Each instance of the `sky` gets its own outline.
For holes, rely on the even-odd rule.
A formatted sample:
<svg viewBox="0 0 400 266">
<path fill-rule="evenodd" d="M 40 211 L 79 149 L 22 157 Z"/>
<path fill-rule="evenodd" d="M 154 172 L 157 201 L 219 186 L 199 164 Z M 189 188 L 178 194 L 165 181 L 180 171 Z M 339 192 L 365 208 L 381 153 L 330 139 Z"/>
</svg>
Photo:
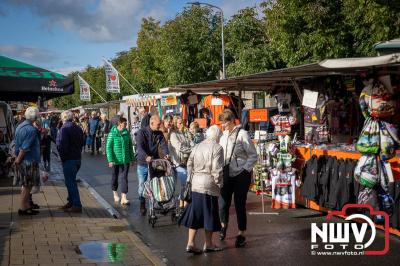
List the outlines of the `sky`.
<svg viewBox="0 0 400 266">
<path fill-rule="evenodd" d="M 98 66 L 102 64 L 102 58 L 112 58 L 119 52 L 127 50 L 132 47 L 136 46 L 136 38 L 142 18 L 150 16 L 162 22 L 172 19 L 187 6 L 187 0 L 76 0 L 0 0 L 0 55 L 6 56 L 50 70 L 65 74 L 85 68 L 87 65 Z M 261 0 L 205 0 L 203 1 L 223 8 L 226 21 L 241 8 L 259 6 Z"/>
</svg>

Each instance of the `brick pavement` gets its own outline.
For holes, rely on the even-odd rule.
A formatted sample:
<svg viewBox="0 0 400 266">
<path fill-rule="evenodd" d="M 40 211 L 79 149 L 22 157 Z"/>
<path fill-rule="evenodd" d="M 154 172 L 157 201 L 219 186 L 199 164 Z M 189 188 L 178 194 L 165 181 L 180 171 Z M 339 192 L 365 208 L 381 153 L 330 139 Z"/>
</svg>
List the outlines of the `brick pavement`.
<svg viewBox="0 0 400 266">
<path fill-rule="evenodd" d="M 163 265 L 162 261 L 152 253 L 148 247 L 130 230 L 128 222 L 122 219 L 114 219 L 96 200 L 83 185 L 79 189 L 84 210 L 82 214 L 67 214 L 58 208 L 66 203 L 67 190 L 60 178 L 60 168 L 53 163 L 54 171 L 51 179 L 42 188 L 42 192 L 33 195 L 34 202 L 41 206 L 40 214 L 32 217 L 28 216 L 20 217 L 17 213 L 19 205 L 19 189 L 9 185 L 10 181 L 0 181 L 0 239 L 0 265 L 126 265 Z M 122 257 L 122 261 L 112 263 L 107 260 L 91 260 L 80 254 L 78 246 L 89 242 L 122 243 L 125 247 Z M 107 252 L 107 250 L 99 250 L 94 253 Z"/>
</svg>

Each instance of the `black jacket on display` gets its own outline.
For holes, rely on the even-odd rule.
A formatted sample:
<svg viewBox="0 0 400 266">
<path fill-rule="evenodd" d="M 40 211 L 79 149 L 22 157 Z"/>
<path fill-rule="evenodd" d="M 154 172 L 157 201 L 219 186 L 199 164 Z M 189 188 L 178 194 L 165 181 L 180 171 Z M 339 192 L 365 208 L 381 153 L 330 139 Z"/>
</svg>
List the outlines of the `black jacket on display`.
<svg viewBox="0 0 400 266">
<path fill-rule="evenodd" d="M 338 177 L 339 166 L 339 162 L 335 157 L 332 163 L 330 179 L 329 192 L 329 200 L 327 206 L 329 208 L 330 208 L 334 209 L 336 206 L 336 188 L 339 176 Z"/>
<path fill-rule="evenodd" d="M 306 198 L 310 200 L 317 200 L 318 194 L 318 159 L 316 156 L 312 156 L 312 158 L 306 162 L 306 163 L 303 170 L 303 186 L 301 190 L 301 195 Z"/>
<path fill-rule="evenodd" d="M 329 199 L 330 179 L 331 173 L 331 169 L 334 159 L 333 157 L 327 156 L 322 156 L 324 157 L 319 157 L 324 159 L 320 162 L 323 163 L 323 167 L 321 168 L 320 179 L 321 197 L 320 195 L 319 202 L 320 206 L 327 207 L 328 207 Z"/>
<path fill-rule="evenodd" d="M 390 218 L 390 220 L 392 227 L 394 227 L 400 229 L 400 181 L 395 181 L 390 187 L 390 193 L 394 200 L 393 213 Z"/>
<path fill-rule="evenodd" d="M 354 195 L 353 190 L 353 181 L 354 167 L 352 170 L 351 168 L 353 165 L 351 161 L 352 160 L 340 160 L 339 163 L 338 181 L 336 185 L 336 204 L 335 208 L 338 210 L 341 210 L 345 204 L 352 202 L 352 199 Z"/>
</svg>

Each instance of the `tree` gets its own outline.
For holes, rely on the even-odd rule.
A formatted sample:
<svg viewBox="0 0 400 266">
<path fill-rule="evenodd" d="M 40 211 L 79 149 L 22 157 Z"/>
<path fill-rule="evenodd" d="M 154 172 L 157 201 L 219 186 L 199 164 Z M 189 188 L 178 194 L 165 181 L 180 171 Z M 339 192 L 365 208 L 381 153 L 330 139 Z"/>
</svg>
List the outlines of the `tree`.
<svg viewBox="0 0 400 266">
<path fill-rule="evenodd" d="M 372 48 L 375 43 L 400 37 L 400 18 L 399 14 L 400 10 L 400 5 L 398 1 L 378 0 L 343 0 L 343 7 L 342 11 L 345 18 L 345 22 L 350 30 L 353 37 L 354 56 L 374 56 L 376 53 Z"/>
<path fill-rule="evenodd" d="M 206 7 L 201 7 L 194 6 L 186 8 L 172 20 L 168 21 L 163 27 L 161 40 L 162 44 L 161 49 L 161 55 L 163 55 L 161 66 L 165 74 L 166 84 L 176 84 L 191 83 L 212 80 L 217 78 L 222 65 L 220 44 L 221 42 L 221 30 L 219 14 L 215 14 L 212 10 Z"/>
<path fill-rule="evenodd" d="M 233 16 L 226 26 L 226 51 L 228 70 L 228 76 L 234 76 L 251 74 L 284 67 L 283 63 L 279 56 L 278 52 L 271 47 L 266 34 L 263 20 L 259 18 L 255 8 L 246 8 L 241 10 Z"/>
<path fill-rule="evenodd" d="M 290 66 L 313 62 L 328 58 L 347 57 L 353 54 L 353 43 L 349 28 L 347 24 L 343 23 L 345 19 L 344 15 L 340 12 L 342 8 L 342 1 L 320 0 L 300 0 L 296 1 L 288 0 L 276 0 L 262 3 L 265 16 L 265 24 L 267 35 L 273 47 L 278 50 L 283 60 Z"/>
<path fill-rule="evenodd" d="M 137 76 L 142 92 L 154 92 L 165 84 L 165 79 L 163 70 L 161 67 L 163 57 L 160 51 L 161 49 L 161 33 L 162 29 L 159 21 L 155 21 L 152 17 L 143 19 L 140 30 L 138 34 L 136 53 L 132 70 L 135 76 Z"/>
</svg>

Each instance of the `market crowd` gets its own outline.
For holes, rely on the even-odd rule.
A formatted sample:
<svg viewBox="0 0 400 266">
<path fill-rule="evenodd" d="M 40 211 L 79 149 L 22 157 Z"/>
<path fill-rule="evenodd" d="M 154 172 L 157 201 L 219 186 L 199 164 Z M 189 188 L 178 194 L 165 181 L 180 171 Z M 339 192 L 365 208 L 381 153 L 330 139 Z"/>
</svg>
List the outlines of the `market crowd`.
<svg viewBox="0 0 400 266">
<path fill-rule="evenodd" d="M 223 250 L 212 243 L 212 234 L 218 231 L 221 240 L 225 239 L 229 221 L 229 209 L 233 198 L 237 215 L 238 233 L 236 237 L 236 247 L 243 247 L 246 243 L 245 232 L 247 228 L 246 206 L 247 194 L 251 180 L 251 172 L 257 160 L 256 150 L 247 132 L 235 123 L 235 115 L 229 108 L 222 112 L 219 118 L 223 124 L 202 129 L 197 122 L 192 122 L 186 128 L 186 121 L 179 116 L 165 115 L 162 120 L 159 116 L 144 112 L 134 118 L 129 131 L 127 127 L 127 120 L 121 111 L 109 120 L 106 115 L 92 111 L 89 117 L 86 113 L 79 115 L 66 110 L 60 116 L 40 115 L 37 108 L 29 107 L 24 116 L 18 118 L 15 140 L 15 158 L 16 172 L 14 184 L 22 186 L 19 215 L 36 215 L 40 207 L 32 201 L 35 188 L 41 186 L 40 178 L 46 180 L 50 171 L 51 143 L 55 143 L 56 148 L 54 152 L 61 162 L 68 194 L 66 205 L 60 208 L 66 212 L 83 212 L 77 184 L 77 174 L 81 165 L 81 153 L 87 151 L 93 155 L 101 153 L 106 155 L 111 172 L 111 188 L 115 203 L 125 205 L 131 204 L 128 198 L 128 177 L 130 166 L 137 162 L 138 190 L 141 216 L 146 214 L 145 182 L 149 179 L 149 166 L 154 160 L 163 159 L 170 162 L 180 183 L 179 208 L 179 223 L 189 228 L 189 233 L 186 252 L 196 254 Z M 202 249 L 196 247 L 195 238 L 198 229 L 204 229 L 205 243 Z M 190 201 L 185 197 L 189 189 Z M 121 194 L 117 193 L 119 186 Z"/>
</svg>

